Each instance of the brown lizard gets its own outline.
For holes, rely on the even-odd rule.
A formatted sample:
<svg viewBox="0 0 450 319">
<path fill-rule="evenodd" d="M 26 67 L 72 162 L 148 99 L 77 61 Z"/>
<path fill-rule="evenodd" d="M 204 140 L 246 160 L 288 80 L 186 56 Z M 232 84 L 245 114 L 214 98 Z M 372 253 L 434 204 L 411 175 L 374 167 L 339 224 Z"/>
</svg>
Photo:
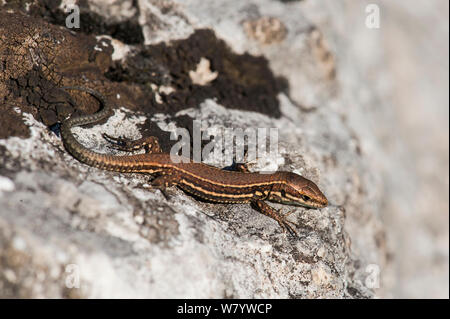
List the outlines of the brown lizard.
<svg viewBox="0 0 450 319">
<path fill-rule="evenodd" d="M 88 149 L 76 140 L 71 131 L 71 127 L 95 123 L 110 116 L 112 111 L 105 99 L 98 91 L 83 87 L 72 86 L 61 88 L 87 92 L 98 99 L 102 105 L 102 110 L 94 114 L 75 117 L 71 117 L 63 122 L 61 126 L 61 135 L 65 148 L 78 160 L 88 165 L 102 169 L 125 173 L 142 173 L 155 175 L 152 185 L 162 189 L 172 186 L 177 186 L 187 193 L 211 202 L 222 203 L 250 203 L 259 211 L 277 221 L 281 227 L 292 235 L 297 234 L 292 225 L 297 225 L 286 218 L 290 213 L 284 215 L 267 204 L 265 200 L 291 205 L 299 205 L 311 208 L 321 208 L 328 205 L 327 199 L 314 182 L 292 172 L 277 172 L 270 174 L 250 173 L 245 165 L 238 165 L 239 171 L 230 171 L 180 158 L 176 164 L 172 159 L 174 155 L 162 152 L 156 137 L 151 136 L 137 140 L 132 140 L 121 138 L 116 138 L 103 134 L 104 138 L 120 150 L 132 152 L 141 149 L 145 149 L 145 154 L 141 154 L 121 156 L 102 154 Z"/>
</svg>

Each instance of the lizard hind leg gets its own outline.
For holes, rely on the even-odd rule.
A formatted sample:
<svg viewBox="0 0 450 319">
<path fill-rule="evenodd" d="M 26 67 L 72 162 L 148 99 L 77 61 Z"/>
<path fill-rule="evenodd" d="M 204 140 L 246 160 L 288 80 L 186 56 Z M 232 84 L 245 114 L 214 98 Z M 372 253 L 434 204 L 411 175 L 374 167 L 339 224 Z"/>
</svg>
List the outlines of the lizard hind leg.
<svg viewBox="0 0 450 319">
<path fill-rule="evenodd" d="M 156 188 L 163 189 L 163 190 L 169 187 L 176 186 L 178 186 L 177 185 L 179 181 L 179 177 L 176 176 L 171 174 L 164 174 L 166 175 L 161 175 L 155 178 L 151 183 L 152 186 Z"/>
<path fill-rule="evenodd" d="M 151 185 L 155 188 L 159 189 L 165 198 L 169 201 L 172 196 L 171 193 L 166 189 L 172 186 L 176 186 L 178 181 L 180 179 L 173 175 L 168 174 L 166 175 L 161 175 L 155 178 L 151 183 Z"/>
<path fill-rule="evenodd" d="M 162 153 L 162 150 L 160 146 L 157 138 L 153 136 L 147 137 L 142 138 L 137 140 L 133 140 L 123 137 L 113 137 L 105 133 L 102 134 L 104 139 L 110 143 L 113 147 L 119 150 L 129 152 L 134 152 L 144 148 L 145 153 L 149 154 Z"/>
</svg>

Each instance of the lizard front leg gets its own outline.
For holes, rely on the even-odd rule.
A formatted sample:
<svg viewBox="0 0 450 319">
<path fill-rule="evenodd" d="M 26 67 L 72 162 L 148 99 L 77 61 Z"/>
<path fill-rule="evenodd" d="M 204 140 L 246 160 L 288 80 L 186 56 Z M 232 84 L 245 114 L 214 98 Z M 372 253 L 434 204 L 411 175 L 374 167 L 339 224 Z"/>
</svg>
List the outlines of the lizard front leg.
<svg viewBox="0 0 450 319">
<path fill-rule="evenodd" d="M 263 214 L 277 221 L 280 226 L 291 235 L 294 237 L 298 237 L 298 235 L 294 227 L 294 226 L 298 227 L 298 225 L 293 222 L 289 221 L 286 217 L 290 215 L 290 213 L 282 214 L 277 210 L 272 207 L 262 200 L 253 200 L 251 203 L 254 208 Z"/>
<path fill-rule="evenodd" d="M 277 221 L 279 225 L 283 228 L 284 231 L 288 231 L 293 237 L 299 237 L 293 226 L 298 226 L 298 225 L 288 220 L 287 218 L 292 212 L 285 214 L 281 214 L 280 212 L 269 205 L 262 199 L 255 199 L 251 201 L 253 208 L 265 215 Z M 250 173 L 247 164 L 243 163 L 235 163 L 234 168 L 235 170 L 246 173 Z"/>
</svg>

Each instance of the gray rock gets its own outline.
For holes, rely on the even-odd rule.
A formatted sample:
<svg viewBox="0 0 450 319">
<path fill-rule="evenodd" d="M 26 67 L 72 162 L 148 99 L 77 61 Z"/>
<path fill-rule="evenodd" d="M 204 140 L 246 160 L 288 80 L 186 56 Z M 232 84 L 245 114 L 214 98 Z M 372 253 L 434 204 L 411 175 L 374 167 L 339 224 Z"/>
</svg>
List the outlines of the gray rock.
<svg viewBox="0 0 450 319">
<path fill-rule="evenodd" d="M 448 297 L 448 213 L 448 194 L 448 147 L 434 140 L 429 147 L 430 155 L 425 155 L 418 145 L 438 135 L 448 142 L 448 122 L 435 114 L 446 115 L 444 85 L 432 89 L 439 97 L 404 90 L 393 97 L 392 88 L 405 69 L 386 66 L 387 56 L 400 63 L 404 48 L 388 51 L 401 40 L 415 48 L 417 41 L 405 34 L 383 38 L 397 17 L 404 17 L 403 6 L 383 2 L 382 13 L 392 9 L 378 32 L 364 27 L 365 5 L 348 2 L 345 6 L 331 1 L 289 2 L 263 0 L 258 2 L 224 1 L 138 1 L 139 11 L 132 7 L 133 1 L 109 1 L 87 1 L 89 9 L 108 21 L 139 21 L 145 45 L 186 38 L 199 28 L 209 28 L 236 53 L 267 57 L 272 72 L 289 83 L 289 89 L 277 91 L 280 117 L 255 110 L 230 109 L 213 97 L 169 115 L 163 112 L 149 116 L 144 108 L 135 108 L 121 86 L 114 114 L 106 123 L 72 130 L 83 144 L 100 152 L 115 153 L 101 137 L 102 131 L 114 136 L 141 137 L 140 128 L 147 126 L 169 131 L 177 128 L 177 119 L 186 117 L 201 121 L 203 127 L 217 133 L 226 127 L 239 128 L 257 127 L 278 129 L 278 153 L 251 164 L 251 170 L 278 169 L 296 172 L 316 182 L 328 197 L 331 206 L 318 210 L 270 204 L 286 212 L 295 210 L 290 219 L 298 224 L 299 239 L 290 238 L 274 221 L 245 205 L 228 205 L 199 202 L 176 188 L 164 194 L 150 186 L 149 177 L 141 174 L 121 174 L 99 170 L 80 163 L 66 152 L 60 139 L 47 128 L 36 115 L 16 107 L 13 113 L 29 127 L 29 136 L 10 136 L 0 140 L 0 297 L 103 298 L 329 298 L 418 297 Z M 429 135 L 427 120 L 419 129 L 427 137 L 419 138 L 408 118 L 410 111 L 403 100 L 394 105 L 391 98 L 404 99 L 407 93 L 436 101 L 435 109 L 428 112 L 417 102 L 417 114 L 438 121 Z M 206 87 L 221 75 L 214 64 L 204 64 L 190 73 L 192 81 Z M 109 35 L 100 38 L 110 40 L 115 51 L 111 60 L 121 63 L 139 48 L 118 41 Z M 156 103 L 164 105 L 163 99 L 177 87 L 152 84 Z M 230 158 L 212 157 L 205 161 L 220 167 L 230 164 Z M 419 17 L 425 21 L 436 13 L 437 2 Z M 0 78 L 2 96 L 10 97 L 6 79 Z M 429 74 L 443 73 L 430 61 Z M 10 105 L 27 104 L 24 98 L 16 98 Z M 421 57 L 427 57 L 428 52 L 417 49 Z M 99 58 L 98 69 L 108 64 Z M 410 9 L 413 16 L 421 9 Z"/>
</svg>

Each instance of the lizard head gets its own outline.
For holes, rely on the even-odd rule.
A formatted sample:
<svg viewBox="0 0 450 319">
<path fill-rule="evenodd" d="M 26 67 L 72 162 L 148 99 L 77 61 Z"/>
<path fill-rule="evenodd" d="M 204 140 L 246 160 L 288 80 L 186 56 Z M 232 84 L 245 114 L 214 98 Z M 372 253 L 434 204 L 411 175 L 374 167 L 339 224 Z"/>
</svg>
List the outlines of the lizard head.
<svg viewBox="0 0 450 319">
<path fill-rule="evenodd" d="M 322 208 L 328 206 L 328 200 L 315 183 L 297 174 L 290 172 L 283 172 L 285 183 L 280 184 L 279 189 L 270 193 L 269 200 L 278 202 L 289 205 L 303 206 L 311 208 Z"/>
</svg>

